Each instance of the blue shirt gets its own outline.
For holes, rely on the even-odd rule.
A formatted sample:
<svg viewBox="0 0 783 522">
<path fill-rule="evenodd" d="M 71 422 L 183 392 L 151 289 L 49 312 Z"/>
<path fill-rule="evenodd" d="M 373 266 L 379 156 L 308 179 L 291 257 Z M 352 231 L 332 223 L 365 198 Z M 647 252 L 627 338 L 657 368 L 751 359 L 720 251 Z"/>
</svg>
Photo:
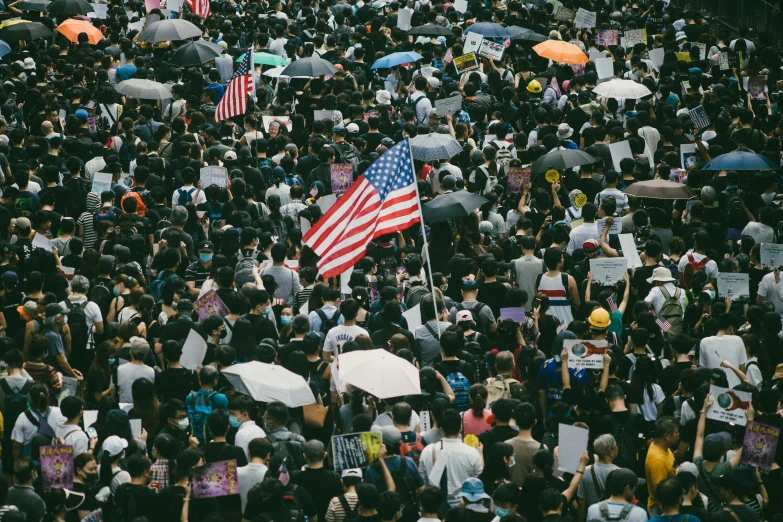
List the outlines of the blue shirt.
<svg viewBox="0 0 783 522">
<path fill-rule="evenodd" d="M 316 333 L 320 332 L 321 324 L 321 319 L 315 310 L 309 313 L 309 318 L 311 326 L 310 332 L 316 332 Z M 333 314 L 337 311 L 337 307 L 330 305 L 324 305 L 321 309 L 326 317 L 330 319 L 335 315 Z M 344 322 L 344 316 L 341 314 L 337 322 L 338 325 L 342 325 Z"/>
<path fill-rule="evenodd" d="M 376 467 L 380 466 L 376 464 L 367 468 L 364 475 L 364 482 L 375 485 L 380 493 L 385 492 L 387 487 L 381 471 Z M 417 489 L 424 484 L 423 480 L 413 459 L 406 457 L 405 460 L 407 468 L 405 474 L 407 478 L 413 481 L 414 489 Z M 385 462 L 392 476 L 396 477 L 400 469 L 400 456 L 386 457 Z"/>
<path fill-rule="evenodd" d="M 536 383 L 538 390 L 545 390 L 548 401 L 548 408 L 551 408 L 554 402 L 562 400 L 562 362 L 558 355 L 557 359 L 551 358 L 546 361 L 541 365 Z M 589 376 L 584 369 L 577 370 L 573 368 L 569 368 L 572 387 L 581 387 L 589 384 Z"/>
<path fill-rule="evenodd" d="M 215 91 L 217 95 L 213 102 L 217 105 L 222 98 L 225 92 L 225 88 L 221 84 L 217 83 L 211 83 L 204 87 L 206 89 L 210 89 Z"/>
</svg>

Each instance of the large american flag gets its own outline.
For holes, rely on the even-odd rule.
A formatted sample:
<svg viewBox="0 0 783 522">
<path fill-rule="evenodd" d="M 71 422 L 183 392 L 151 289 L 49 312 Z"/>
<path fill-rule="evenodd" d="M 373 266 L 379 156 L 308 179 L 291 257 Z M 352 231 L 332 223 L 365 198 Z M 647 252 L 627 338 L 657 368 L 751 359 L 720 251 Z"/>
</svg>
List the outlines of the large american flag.
<svg viewBox="0 0 783 522">
<path fill-rule="evenodd" d="M 184 0 L 185 5 L 187 5 L 193 13 L 199 16 L 203 19 L 209 18 L 210 14 L 210 0 Z"/>
<path fill-rule="evenodd" d="M 253 86 L 253 49 L 249 49 L 231 80 L 224 94 L 216 108 L 215 115 L 215 123 L 235 116 L 245 114 L 247 107 L 248 95 L 252 92 Z M 197 2 L 201 0 L 193 0 Z"/>
<path fill-rule="evenodd" d="M 353 185 L 306 234 L 303 240 L 320 258 L 318 266 L 321 275 L 325 278 L 341 274 L 354 265 L 364 254 L 369 243 L 373 238 L 405 229 L 420 221 L 418 197 L 415 183 L 413 165 L 409 140 L 405 139 L 390 149 L 377 159 Z"/>
</svg>

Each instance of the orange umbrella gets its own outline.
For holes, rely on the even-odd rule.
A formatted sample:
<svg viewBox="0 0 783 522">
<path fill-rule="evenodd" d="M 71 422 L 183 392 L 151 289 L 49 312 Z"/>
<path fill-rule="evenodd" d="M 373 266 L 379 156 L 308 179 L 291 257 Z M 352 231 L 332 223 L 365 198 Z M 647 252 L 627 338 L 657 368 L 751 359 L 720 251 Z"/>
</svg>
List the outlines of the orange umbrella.
<svg viewBox="0 0 783 522">
<path fill-rule="evenodd" d="M 558 63 L 582 65 L 589 61 L 587 55 L 577 46 L 563 41 L 551 39 L 538 44 L 532 48 L 539 56 L 550 59 Z"/>
<path fill-rule="evenodd" d="M 56 29 L 69 40 L 74 43 L 78 42 L 78 35 L 81 33 L 87 33 L 90 44 L 95 45 L 99 43 L 103 37 L 103 33 L 89 22 L 83 20 L 73 19 L 68 19 Z"/>
</svg>

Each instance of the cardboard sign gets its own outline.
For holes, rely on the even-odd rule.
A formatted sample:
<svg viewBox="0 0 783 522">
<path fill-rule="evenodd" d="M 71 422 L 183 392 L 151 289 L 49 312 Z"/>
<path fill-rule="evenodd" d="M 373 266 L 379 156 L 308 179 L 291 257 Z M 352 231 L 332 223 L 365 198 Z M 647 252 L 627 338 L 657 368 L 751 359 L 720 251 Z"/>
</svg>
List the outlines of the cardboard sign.
<svg viewBox="0 0 783 522">
<path fill-rule="evenodd" d="M 407 31 L 411 29 L 411 22 L 413 11 L 412 9 L 406 7 L 398 10 L 398 14 L 397 27 L 403 31 Z"/>
<path fill-rule="evenodd" d="M 214 290 L 209 290 L 196 300 L 194 304 L 194 309 L 202 321 L 212 316 L 216 316 L 222 318 L 226 317 L 230 312 L 226 306 Z"/>
<path fill-rule="evenodd" d="M 564 341 L 564 346 L 568 351 L 568 365 L 569 369 L 603 369 L 603 356 L 608 348 L 608 341 L 599 341 L 574 339 Z"/>
<path fill-rule="evenodd" d="M 236 460 L 226 460 L 207 464 L 193 469 L 192 476 L 192 493 L 195 498 L 206 498 L 221 497 L 230 495 L 239 494 L 239 488 L 237 476 L 237 465 Z"/>
<path fill-rule="evenodd" d="M 625 47 L 632 47 L 638 43 L 647 44 L 646 31 L 642 29 L 637 29 L 633 30 L 627 30 L 624 32 L 625 42 Z"/>
<path fill-rule="evenodd" d="M 73 487 L 74 471 L 74 461 L 73 446 L 67 445 L 60 445 L 56 446 L 42 446 L 40 449 L 40 461 L 42 477 L 42 486 L 44 490 L 63 489 L 69 489 Z"/>
<path fill-rule="evenodd" d="M 360 468 L 364 468 L 375 463 L 378 458 L 378 453 L 383 440 L 380 432 L 361 432 L 332 436 L 331 440 L 334 463 L 335 470 L 339 472 L 345 469 Z"/>
<path fill-rule="evenodd" d="M 759 468 L 767 471 L 771 470 L 780 436 L 780 428 L 763 424 L 753 421 L 749 421 L 746 426 L 740 465 Z"/>
<path fill-rule="evenodd" d="M 628 259 L 628 268 L 637 268 L 643 266 L 637 250 L 634 239 L 632 234 L 619 234 L 618 237 L 620 243 L 623 256 Z"/>
<path fill-rule="evenodd" d="M 525 324 L 526 320 L 525 309 L 522 307 L 511 307 L 507 308 L 500 308 L 500 318 L 505 319 L 511 319 L 521 324 Z"/>
<path fill-rule="evenodd" d="M 783 266 L 783 245 L 771 243 L 762 243 L 760 253 L 762 268 L 770 270 L 774 270 L 774 268 Z"/>
<path fill-rule="evenodd" d="M 479 69 L 479 63 L 477 57 L 475 53 L 472 52 L 467 54 L 454 58 L 454 62 L 455 67 L 460 74 L 463 73 Z"/>
<path fill-rule="evenodd" d="M 195 330 L 191 329 L 183 346 L 181 356 L 179 362 L 186 369 L 195 371 L 203 365 L 203 361 L 207 351 L 207 343 L 199 333 Z"/>
<path fill-rule="evenodd" d="M 558 470 L 573 474 L 575 474 L 579 466 L 582 455 L 587 450 L 589 431 L 588 429 L 577 427 L 571 425 L 560 423 L 558 426 L 560 445 L 559 443 Z"/>
<path fill-rule="evenodd" d="M 335 163 L 330 165 L 331 187 L 334 194 L 342 194 L 348 191 L 351 187 L 353 183 L 353 166 L 349 163 Z"/>
<path fill-rule="evenodd" d="M 435 101 L 435 107 L 437 115 L 443 117 L 450 113 L 454 115 L 458 113 L 462 108 L 462 96 L 452 96 L 444 99 L 439 99 Z"/>
<path fill-rule="evenodd" d="M 484 38 L 478 33 L 470 32 L 465 35 L 465 43 L 463 47 L 463 52 L 466 54 L 478 51 L 481 44 Z"/>
<path fill-rule="evenodd" d="M 520 167 L 512 167 L 508 168 L 507 183 L 507 191 L 510 193 L 522 193 L 524 184 L 530 183 L 531 175 L 531 165 L 527 165 Z"/>
<path fill-rule="evenodd" d="M 487 39 L 483 39 L 480 45 L 478 52 L 479 55 L 487 58 L 493 60 L 498 61 L 502 60 L 502 57 L 505 50 L 505 46 L 493 42 Z"/>
<path fill-rule="evenodd" d="M 718 282 L 718 296 L 732 300 L 736 300 L 743 297 L 749 298 L 749 274 L 737 273 L 724 273 L 722 272 L 718 274 L 717 284 Z"/>
<path fill-rule="evenodd" d="M 695 128 L 702 129 L 707 128 L 710 124 L 710 120 L 703 106 L 700 105 L 689 111 L 689 115 L 693 123 Z"/>
<path fill-rule="evenodd" d="M 92 187 L 91 192 L 95 192 L 100 196 L 102 192 L 109 191 L 111 190 L 112 178 L 112 174 L 108 173 L 99 172 L 94 175 Z"/>
<path fill-rule="evenodd" d="M 734 390 L 711 385 L 710 388 L 711 397 L 714 402 L 712 406 L 707 412 L 707 418 L 723 422 L 745 426 L 747 421 L 745 411 L 751 404 L 752 393 Z"/>
<path fill-rule="evenodd" d="M 593 276 L 593 282 L 603 286 L 612 286 L 619 282 L 624 280 L 627 268 L 627 258 L 600 258 L 598 259 L 590 259 L 590 270 Z"/>
<path fill-rule="evenodd" d="M 620 164 L 622 160 L 628 158 L 633 160 L 633 154 L 631 150 L 630 143 L 628 140 L 608 144 L 613 163 L 614 168 L 618 173 L 621 172 Z"/>
<path fill-rule="evenodd" d="M 592 28 L 596 27 L 596 12 L 588 11 L 582 8 L 579 8 L 574 18 L 574 28 Z"/>
<path fill-rule="evenodd" d="M 608 234 L 621 234 L 622 230 L 622 223 L 620 219 L 616 218 L 613 223 L 609 230 Z M 606 227 L 606 218 L 603 218 L 596 220 L 597 231 L 600 237 Z"/>
<path fill-rule="evenodd" d="M 619 31 L 611 29 L 598 29 L 596 36 L 596 44 L 608 46 L 609 45 L 617 45 L 619 40 Z"/>
</svg>

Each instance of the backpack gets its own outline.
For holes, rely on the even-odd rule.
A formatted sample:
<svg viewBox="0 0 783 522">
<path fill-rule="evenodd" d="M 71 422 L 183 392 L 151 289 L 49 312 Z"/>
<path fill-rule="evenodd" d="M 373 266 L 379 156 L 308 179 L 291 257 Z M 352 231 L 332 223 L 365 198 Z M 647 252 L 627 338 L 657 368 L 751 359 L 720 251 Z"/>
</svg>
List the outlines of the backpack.
<svg viewBox="0 0 783 522">
<path fill-rule="evenodd" d="M 68 199 L 66 203 L 68 214 L 75 219 L 78 219 L 81 214 L 87 211 L 86 202 L 87 195 L 90 191 L 91 188 L 88 181 L 80 177 L 78 178 L 72 178 L 64 184 L 64 186 L 68 192 Z"/>
<path fill-rule="evenodd" d="M 692 282 L 694 273 L 700 270 L 706 271 L 706 265 L 712 260 L 706 256 L 698 262 L 696 260 L 692 253 L 687 255 L 687 262 L 683 270 L 681 281 L 681 286 L 689 291 L 692 287 Z"/>
<path fill-rule="evenodd" d="M 120 148 L 118 152 L 120 162 L 125 172 L 129 172 L 130 163 L 135 157 L 135 145 L 129 144 L 125 137 L 121 133 L 117 136 L 120 138 L 121 142 Z"/>
<path fill-rule="evenodd" d="M 664 317 L 669 322 L 671 326 L 667 333 L 668 336 L 677 336 L 683 334 L 682 317 L 683 310 L 679 299 L 683 289 L 677 288 L 674 295 L 670 295 L 667 289 L 662 286 L 661 291 L 665 299 L 660 311 L 660 316 Z"/>
<path fill-rule="evenodd" d="M 513 158 L 509 147 L 499 147 L 496 153 L 495 160 L 499 168 L 507 169 L 510 162 Z"/>
<path fill-rule="evenodd" d="M 234 277 L 237 287 L 240 288 L 246 283 L 254 281 L 253 270 L 261 264 L 253 257 L 245 257 L 243 256 L 237 263 L 235 267 L 235 273 Z"/>
<path fill-rule="evenodd" d="M 95 231 L 97 232 L 98 228 L 97 226 L 100 222 L 109 220 L 112 224 L 116 225 L 117 221 L 117 215 L 115 212 L 116 207 L 112 206 L 110 207 L 103 207 L 98 210 L 95 214 Z"/>
<path fill-rule="evenodd" d="M 328 361 L 321 360 L 315 370 L 309 374 L 309 380 L 317 386 L 319 390 L 319 395 L 321 396 L 323 404 L 328 405 L 330 402 L 330 381 L 324 378 L 323 375 L 326 369 L 329 365 Z"/>
<path fill-rule="evenodd" d="M 464 235 L 465 239 L 468 243 L 472 250 L 476 258 L 480 257 L 488 252 L 488 246 L 484 244 L 485 235 L 480 232 L 480 239 L 478 243 L 475 243 L 469 235 Z"/>
<path fill-rule="evenodd" d="M 463 412 L 469 409 L 470 402 L 469 399 L 469 390 L 471 386 L 470 382 L 463 372 L 465 364 L 460 364 L 460 368 L 456 371 L 449 371 L 447 367 L 441 362 L 436 369 L 443 375 L 451 388 L 455 396 L 452 406 L 457 412 Z M 469 370 L 467 373 L 471 373 Z"/>
<path fill-rule="evenodd" d="M 319 331 L 325 335 L 333 328 L 337 326 L 341 316 L 340 309 L 336 310 L 331 318 L 327 317 L 321 308 L 315 310 L 316 313 L 321 320 L 321 325 Z"/>
<path fill-rule="evenodd" d="M 89 300 L 97 304 L 101 311 L 102 317 L 107 317 L 110 310 L 110 306 L 112 298 L 112 294 L 107 287 L 101 285 L 97 285 L 90 288 Z"/>
<path fill-rule="evenodd" d="M 174 271 L 165 276 L 163 270 L 156 278 L 150 285 L 150 294 L 158 303 L 162 298 L 162 291 L 166 282 L 177 274 Z"/>
<path fill-rule="evenodd" d="M 406 456 L 412 459 L 417 466 L 419 464 L 421 453 L 424 448 L 420 434 L 415 432 L 406 432 L 401 435 L 402 437 L 400 445 L 400 456 Z"/>
<path fill-rule="evenodd" d="M 419 304 L 422 299 L 426 295 L 430 293 L 426 286 L 422 285 L 418 285 L 410 288 L 405 298 L 405 303 L 408 308 L 409 309 Z"/>
<path fill-rule="evenodd" d="M 477 187 L 479 194 L 482 195 L 492 193 L 494 192 L 494 188 L 498 183 L 498 176 L 491 176 L 489 170 L 484 166 L 480 166 L 479 169 L 486 177 L 486 181 L 484 187 Z"/>
<path fill-rule="evenodd" d="M 350 163 L 354 168 L 355 171 L 361 159 L 355 147 L 348 143 L 339 142 L 341 143 L 334 143 L 332 148 L 336 149 L 342 163 Z"/>
<path fill-rule="evenodd" d="M 5 409 L 4 413 L 5 423 L 5 440 L 10 443 L 12 431 L 16 421 L 21 414 L 28 410 L 28 399 L 29 391 L 33 384 L 33 381 L 27 380 L 21 389 L 17 388 L 12 388 L 6 379 L 0 379 L 0 389 L 2 389 L 5 395 Z"/>
<path fill-rule="evenodd" d="M 213 410 L 211 402 L 211 397 L 218 392 L 213 390 L 208 392 L 205 390 L 193 391 L 186 398 L 187 413 L 192 427 L 194 436 L 198 439 L 201 444 L 209 443 L 209 430 L 207 424 L 207 419 Z"/>
<path fill-rule="evenodd" d="M 512 383 L 522 384 L 515 379 L 502 376 L 497 376 L 488 380 L 485 386 L 488 392 L 487 403 L 487 407 L 491 410 L 493 404 L 500 399 L 512 399 L 510 387 Z"/>
<path fill-rule="evenodd" d="M 274 440 L 270 438 L 273 448 L 273 453 L 275 457 L 282 456 L 286 463 L 286 466 L 291 470 L 299 470 L 304 466 L 305 462 L 304 455 L 298 440 Z M 292 438 L 296 436 L 291 433 L 290 435 Z M 268 433 L 268 438 L 273 435 Z"/>
<path fill-rule="evenodd" d="M 137 202 L 137 214 L 141 216 L 145 216 L 147 211 L 147 207 L 144 202 L 141 194 L 133 189 L 123 195 L 120 201 L 122 204 L 122 201 L 129 197 L 135 199 Z"/>
<path fill-rule="evenodd" d="M 603 522 L 626 521 L 628 518 L 634 506 L 632 503 L 626 503 L 621 510 L 616 516 L 610 516 L 607 501 L 601 501 L 599 505 L 600 518 L 595 519 L 591 519 L 587 522 Z"/>
<path fill-rule="evenodd" d="M 619 452 L 614 461 L 616 465 L 630 469 L 637 473 L 644 473 L 646 454 L 646 446 L 639 443 L 638 432 L 634 426 L 636 420 L 640 414 L 636 412 L 631 412 L 626 422 L 616 422 L 612 430 L 612 434 L 617 442 Z"/>
<path fill-rule="evenodd" d="M 193 202 L 193 195 L 197 189 L 195 188 L 190 188 L 188 191 L 183 188 L 178 188 L 178 201 L 177 206 L 184 206 L 188 204 Z"/>
<path fill-rule="evenodd" d="M 70 302 L 70 311 L 67 315 L 67 319 L 71 334 L 72 351 L 80 351 L 86 349 L 89 337 L 89 330 L 87 326 L 87 322 L 85 313 L 85 309 L 89 301 L 86 300 L 81 304 Z"/>
<path fill-rule="evenodd" d="M 407 100 L 407 104 L 413 109 L 415 116 L 416 123 L 425 123 L 426 119 L 419 120 L 418 115 L 416 108 L 421 101 L 428 99 L 426 95 L 422 93 L 422 95 L 415 100 L 413 100 L 413 95 L 409 96 Z"/>
<path fill-rule="evenodd" d="M 731 227 L 731 223 L 742 222 L 746 216 L 742 206 L 742 200 L 738 191 L 734 192 L 724 191 L 722 193 L 725 197 L 725 202 L 726 206 L 725 211 Z"/>
<path fill-rule="evenodd" d="M 269 158 L 259 158 L 257 166 L 258 170 L 261 171 L 267 186 L 274 185 L 274 178 L 273 171 L 274 165 Z"/>
<path fill-rule="evenodd" d="M 400 456 L 398 471 L 392 475 L 396 490 L 400 495 L 402 499 L 402 510 L 401 515 L 397 522 L 416 522 L 419 518 L 417 491 L 417 484 L 408 475 L 407 471 L 408 467 L 407 462 L 408 457 L 404 456 Z M 373 466 L 376 472 L 381 475 L 380 465 L 376 462 Z"/>
<path fill-rule="evenodd" d="M 21 452 L 21 456 L 30 456 L 37 467 L 39 464 L 39 454 L 40 447 L 44 446 L 51 445 L 55 437 L 54 430 L 48 422 L 48 418 L 52 410 L 50 406 L 46 414 L 42 415 L 29 409 L 25 410 L 23 413 L 27 418 L 29 422 L 35 426 L 37 430 L 31 441 L 23 446 Z"/>
<path fill-rule="evenodd" d="M 480 313 L 487 305 L 482 302 L 478 302 L 474 307 L 469 309 L 465 307 L 462 303 L 455 303 L 455 307 L 457 311 L 469 310 L 472 316 L 473 320 L 476 325 L 475 330 L 481 333 L 486 334 L 484 330 L 480 321 Z"/>
<path fill-rule="evenodd" d="M 337 497 L 342 507 L 345 514 L 344 521 L 349 521 L 353 520 L 357 517 L 358 513 L 358 501 L 352 509 L 344 494 Z"/>
</svg>

